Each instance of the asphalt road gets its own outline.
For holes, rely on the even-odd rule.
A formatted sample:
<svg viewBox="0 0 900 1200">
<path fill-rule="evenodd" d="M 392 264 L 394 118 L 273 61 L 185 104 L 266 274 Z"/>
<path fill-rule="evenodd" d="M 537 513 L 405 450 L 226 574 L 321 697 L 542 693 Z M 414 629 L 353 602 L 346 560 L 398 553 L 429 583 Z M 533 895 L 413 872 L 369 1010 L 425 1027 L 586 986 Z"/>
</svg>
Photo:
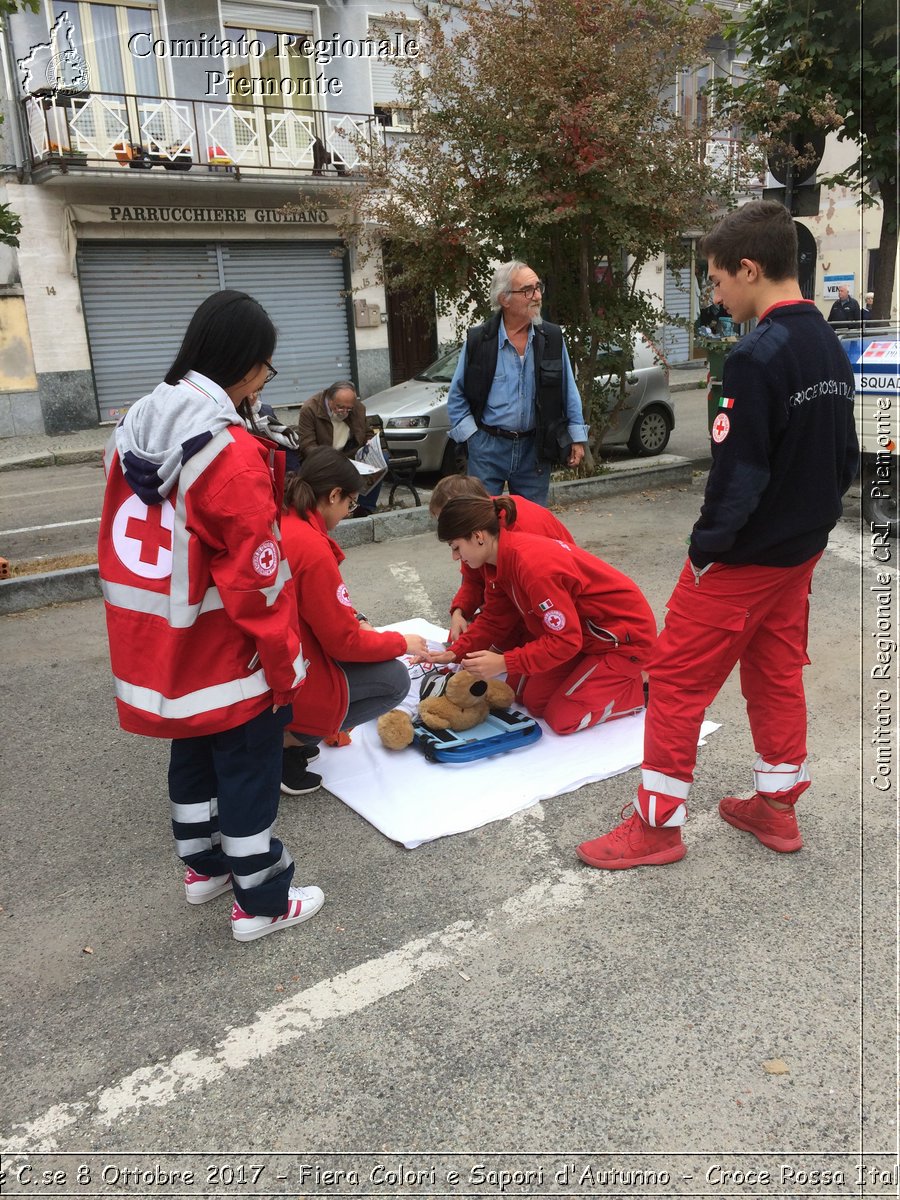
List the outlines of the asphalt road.
<svg viewBox="0 0 900 1200">
<path fill-rule="evenodd" d="M 12 562 L 54 559 L 61 555 L 88 554 L 95 552 L 103 490 L 103 466 L 99 463 L 28 468 L 0 473 L 0 555 Z M 676 424 L 667 452 L 695 459 L 708 454 L 709 440 L 706 424 L 706 389 L 675 394 Z M 433 484 L 435 476 L 421 476 L 421 482 L 426 489 Z M 615 459 L 627 457 L 627 451 L 618 449 L 610 452 Z"/>
<path fill-rule="evenodd" d="M 11 562 L 53 559 L 61 555 L 95 552 L 104 485 L 103 463 L 28 468 L 0 473 L 0 554 Z"/>
<path fill-rule="evenodd" d="M 683 863 L 609 874 L 584 868 L 573 855 L 576 843 L 613 825 L 636 784 L 634 772 L 544 802 L 513 818 L 405 852 L 325 791 L 283 801 L 278 830 L 298 861 L 298 880 L 323 886 L 327 905 L 312 922 L 247 946 L 231 940 L 226 899 L 189 909 L 167 826 L 166 745 L 117 730 L 99 600 L 0 618 L 0 650 L 7 701 L 0 718 L 4 835 L 0 842 L 0 996 L 4 1077 L 0 1109 L 5 1194 L 376 1195 L 539 1194 L 680 1195 L 861 1194 L 848 1188 L 796 1186 L 797 1171 L 892 1169 L 896 1137 L 896 766 L 887 793 L 871 788 L 875 587 L 896 594 L 894 567 L 879 566 L 850 513 L 837 531 L 815 577 L 808 689 L 813 787 L 802 803 L 803 852 L 780 857 L 718 820 L 714 807 L 723 793 L 749 793 L 752 751 L 737 680 L 731 679 L 709 714 L 724 726 L 700 752 Z M 581 542 L 634 576 L 661 617 L 701 497 L 698 485 L 566 510 L 565 519 Z M 424 535 L 351 549 L 344 570 L 356 602 L 377 622 L 442 614 L 455 583 L 447 549 Z M 599 1170 L 663 1172 L 663 1187 L 620 1174 L 598 1187 Z M 772 1172 L 770 1183 L 723 1183 L 725 1170 Z M 177 1187 L 159 1176 L 177 1168 L 198 1174 Z M 533 1172 L 521 1185 L 490 1172 Z M 360 1172 L 330 1184 L 325 1169 Z M 42 1183 L 42 1171 L 62 1170 L 65 1181 Z M 133 1184 L 123 1169 L 157 1172 Z"/>
</svg>

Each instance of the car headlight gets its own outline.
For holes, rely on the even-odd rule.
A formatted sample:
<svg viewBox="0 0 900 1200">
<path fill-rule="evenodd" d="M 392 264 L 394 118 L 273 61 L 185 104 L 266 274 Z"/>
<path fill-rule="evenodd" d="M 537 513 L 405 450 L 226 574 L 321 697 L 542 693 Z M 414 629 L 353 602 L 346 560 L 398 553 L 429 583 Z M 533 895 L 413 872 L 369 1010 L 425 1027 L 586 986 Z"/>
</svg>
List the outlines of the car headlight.
<svg viewBox="0 0 900 1200">
<path fill-rule="evenodd" d="M 397 417 L 388 419 L 386 425 L 386 429 L 415 429 L 428 428 L 430 421 L 430 416 L 424 416 Z"/>
</svg>

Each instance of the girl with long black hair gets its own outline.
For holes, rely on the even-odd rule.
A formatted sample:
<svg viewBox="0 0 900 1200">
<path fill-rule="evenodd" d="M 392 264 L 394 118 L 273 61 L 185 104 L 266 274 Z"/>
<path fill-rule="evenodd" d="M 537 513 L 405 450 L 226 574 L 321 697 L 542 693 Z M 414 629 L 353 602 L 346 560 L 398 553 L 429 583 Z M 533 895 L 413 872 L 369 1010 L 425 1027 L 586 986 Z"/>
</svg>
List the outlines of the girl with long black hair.
<svg viewBox="0 0 900 1200">
<path fill-rule="evenodd" d="M 268 315 L 250 295 L 229 290 L 211 295 L 196 311 L 164 382 L 129 408 L 107 450 L 107 483 L 98 547 L 119 719 L 128 732 L 172 739 L 168 779 L 175 846 L 186 867 L 184 882 L 187 903 L 198 904 L 233 890 L 231 929 L 236 940 L 249 941 L 309 919 L 325 899 L 317 887 L 292 887 L 294 863 L 273 830 L 278 809 L 283 730 L 305 672 L 292 581 L 281 551 L 278 521 L 283 483 L 283 454 L 247 430 L 237 409 L 272 376 L 276 331 Z"/>
</svg>

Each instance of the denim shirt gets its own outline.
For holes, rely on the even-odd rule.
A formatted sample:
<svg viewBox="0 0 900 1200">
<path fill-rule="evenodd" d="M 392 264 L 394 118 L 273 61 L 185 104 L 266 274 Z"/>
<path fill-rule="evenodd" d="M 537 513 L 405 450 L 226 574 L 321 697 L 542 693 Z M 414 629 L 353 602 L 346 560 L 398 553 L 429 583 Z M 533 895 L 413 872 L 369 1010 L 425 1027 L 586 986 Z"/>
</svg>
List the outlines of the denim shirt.
<svg viewBox="0 0 900 1200">
<path fill-rule="evenodd" d="M 501 317 L 498 333 L 498 353 L 496 370 L 483 415 L 483 422 L 506 430 L 524 432 L 535 428 L 535 372 L 533 348 L 534 326 L 529 326 L 525 354 L 521 358 L 509 339 Z M 458 443 L 468 440 L 478 428 L 463 390 L 467 348 L 464 342 L 448 395 L 448 412 L 451 438 Z M 583 422 L 581 403 L 566 347 L 563 341 L 563 359 L 565 378 L 564 401 L 568 422 L 568 435 L 572 442 L 587 442 L 588 432 Z"/>
</svg>

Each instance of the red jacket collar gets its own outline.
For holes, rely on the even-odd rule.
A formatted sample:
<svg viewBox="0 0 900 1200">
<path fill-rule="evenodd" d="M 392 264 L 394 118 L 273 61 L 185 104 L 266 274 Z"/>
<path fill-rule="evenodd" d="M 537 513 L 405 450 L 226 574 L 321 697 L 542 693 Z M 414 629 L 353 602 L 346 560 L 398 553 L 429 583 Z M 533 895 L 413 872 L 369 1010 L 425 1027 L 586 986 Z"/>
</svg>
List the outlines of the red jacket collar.
<svg viewBox="0 0 900 1200">
<path fill-rule="evenodd" d="M 796 299 L 778 301 L 769 306 L 759 317 L 760 321 L 764 319 L 776 309 L 789 306 L 794 306 L 799 304 L 812 305 L 815 307 L 814 301 L 802 298 Z"/>
<path fill-rule="evenodd" d="M 328 542 L 337 563 L 339 564 L 345 559 L 345 554 L 328 532 L 324 519 L 317 508 L 308 513 L 307 519 L 309 524 L 319 532 Z"/>
</svg>

